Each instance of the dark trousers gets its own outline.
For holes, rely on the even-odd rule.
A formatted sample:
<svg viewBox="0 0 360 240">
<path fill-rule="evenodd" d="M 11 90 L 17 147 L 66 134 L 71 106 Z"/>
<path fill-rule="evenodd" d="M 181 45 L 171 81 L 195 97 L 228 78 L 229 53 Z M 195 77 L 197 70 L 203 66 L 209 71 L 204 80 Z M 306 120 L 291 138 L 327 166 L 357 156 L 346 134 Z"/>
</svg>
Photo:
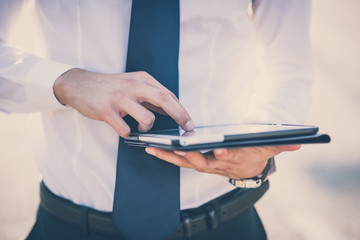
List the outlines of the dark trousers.
<svg viewBox="0 0 360 240">
<path fill-rule="evenodd" d="M 121 240 L 121 238 L 108 236 L 88 231 L 86 227 L 80 228 L 73 226 L 54 217 L 48 213 L 40 206 L 38 210 L 37 220 L 27 239 L 32 240 L 100 240 Z M 199 235 L 189 239 L 198 240 L 216 240 L 223 239 L 230 240 L 234 239 L 257 240 L 267 239 L 262 223 L 254 207 L 252 207 L 243 212 L 238 216 L 231 220 L 224 223 L 215 230 L 210 230 Z"/>
</svg>

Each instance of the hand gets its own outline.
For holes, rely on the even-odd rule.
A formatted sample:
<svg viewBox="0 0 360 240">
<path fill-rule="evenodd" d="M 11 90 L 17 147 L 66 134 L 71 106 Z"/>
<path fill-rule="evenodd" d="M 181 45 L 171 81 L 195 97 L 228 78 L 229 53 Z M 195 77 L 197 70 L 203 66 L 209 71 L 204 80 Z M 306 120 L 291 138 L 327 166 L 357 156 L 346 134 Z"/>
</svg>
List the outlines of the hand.
<svg viewBox="0 0 360 240">
<path fill-rule="evenodd" d="M 132 116 L 139 124 L 138 131 L 147 131 L 151 129 L 155 120 L 155 116 L 149 109 L 170 116 L 186 131 L 190 131 L 195 127 L 189 115 L 180 103 L 174 94 L 167 89 L 151 76 L 144 72 L 136 72 L 117 74 L 103 74 L 95 73 L 79 69 L 72 69 L 58 78 L 54 84 L 54 93 L 60 102 L 70 106 L 78 111 L 83 115 L 94 120 L 104 121 L 110 125 L 120 136 L 127 137 L 130 132 L 130 128 L 122 118 L 128 114 Z"/>
<path fill-rule="evenodd" d="M 299 149 L 301 145 L 290 145 L 288 146 L 279 146 L 257 147 L 226 149 L 216 149 L 212 152 L 203 154 L 199 152 L 188 152 L 176 151 L 172 152 L 154 148 L 145 148 L 146 152 L 168 162 L 172 163 L 178 166 L 188 168 L 192 168 L 200 172 L 222 175 L 234 179 L 241 179 L 254 177 L 260 174 L 265 167 L 269 158 L 279 154 L 280 153 L 286 151 L 294 151 Z"/>
</svg>

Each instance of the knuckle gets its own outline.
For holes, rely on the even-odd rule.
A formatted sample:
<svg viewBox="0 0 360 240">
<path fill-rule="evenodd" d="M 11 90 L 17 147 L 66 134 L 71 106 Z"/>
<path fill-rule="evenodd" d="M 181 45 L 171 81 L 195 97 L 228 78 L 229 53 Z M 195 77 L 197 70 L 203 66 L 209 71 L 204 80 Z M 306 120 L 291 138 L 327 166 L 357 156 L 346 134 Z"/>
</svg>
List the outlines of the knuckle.
<svg viewBox="0 0 360 240">
<path fill-rule="evenodd" d="M 113 109 L 107 104 L 98 104 L 97 109 L 98 115 L 99 113 L 99 118 L 102 119 L 108 119 L 112 116 L 113 112 Z"/>
<path fill-rule="evenodd" d="M 173 92 L 169 91 L 171 97 L 178 99 L 177 98 L 177 97 Z"/>
<path fill-rule="evenodd" d="M 139 71 L 137 72 L 136 73 L 136 77 L 138 77 L 140 79 L 148 79 L 150 76 L 151 75 L 144 71 Z"/>
<path fill-rule="evenodd" d="M 142 82 L 138 80 L 138 78 L 134 77 L 136 78 L 127 78 L 122 80 L 123 88 L 121 89 L 125 90 L 120 92 L 123 94 L 125 94 L 134 90 L 141 88 L 141 87 L 143 84 Z"/>
<path fill-rule="evenodd" d="M 171 100 L 172 98 L 169 92 L 162 90 L 161 89 L 158 93 L 158 97 L 159 101 L 163 102 L 167 102 Z"/>
<path fill-rule="evenodd" d="M 204 164 L 199 164 L 195 165 L 195 170 L 196 170 L 200 172 L 207 172 L 211 169 L 208 168 L 206 163 L 202 163 Z"/>
<path fill-rule="evenodd" d="M 177 99 L 176 95 L 174 93 L 169 90 L 167 92 L 171 98 Z"/>
</svg>

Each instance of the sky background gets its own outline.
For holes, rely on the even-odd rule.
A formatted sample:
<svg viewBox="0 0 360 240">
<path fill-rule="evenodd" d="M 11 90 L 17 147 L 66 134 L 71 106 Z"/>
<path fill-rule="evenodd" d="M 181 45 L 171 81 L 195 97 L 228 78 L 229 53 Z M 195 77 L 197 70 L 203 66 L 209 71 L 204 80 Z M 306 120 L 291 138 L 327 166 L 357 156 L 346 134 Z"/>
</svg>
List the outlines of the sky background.
<svg viewBox="0 0 360 240">
<path fill-rule="evenodd" d="M 306 123 L 320 126 L 320 132 L 329 133 L 333 140 L 330 144 L 305 146 L 298 152 L 289 153 L 286 160 L 281 163 L 276 174 L 271 177 L 271 189 L 256 205 L 268 233 L 269 239 L 335 239 L 360 239 L 360 189 L 357 185 L 360 181 L 360 28 L 360 1 L 356 0 L 337 1 L 333 0 L 313 0 L 312 5 L 311 34 L 316 73 L 316 79 L 312 91 L 312 103 Z M 24 239 L 35 220 L 38 199 L 38 174 L 31 155 L 30 145 L 27 139 L 27 115 L 16 114 L 6 115 L 0 113 L 0 240 Z"/>
</svg>

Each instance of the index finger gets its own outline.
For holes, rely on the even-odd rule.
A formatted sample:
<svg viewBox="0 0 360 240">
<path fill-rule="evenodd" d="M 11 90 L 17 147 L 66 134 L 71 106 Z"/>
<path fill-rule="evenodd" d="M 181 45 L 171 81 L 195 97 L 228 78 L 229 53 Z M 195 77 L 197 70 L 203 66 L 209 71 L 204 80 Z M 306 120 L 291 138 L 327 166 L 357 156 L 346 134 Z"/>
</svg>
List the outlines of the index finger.
<svg viewBox="0 0 360 240">
<path fill-rule="evenodd" d="M 164 111 L 178 123 L 180 127 L 187 131 L 193 130 L 195 126 L 192 119 L 188 113 L 173 93 L 166 89 L 160 89 L 152 86 L 148 86 L 146 90 L 144 89 L 145 92 L 141 93 L 142 98 L 143 100 L 163 109 Z"/>
<path fill-rule="evenodd" d="M 288 151 L 295 151 L 300 149 L 302 145 L 285 145 L 281 146 L 278 146 L 278 148 L 281 152 Z"/>
<path fill-rule="evenodd" d="M 286 151 L 295 151 L 301 148 L 301 145 L 280 145 L 278 146 L 268 146 L 256 147 L 252 148 L 255 149 L 259 152 L 264 153 L 269 155 L 274 156 Z"/>
</svg>

